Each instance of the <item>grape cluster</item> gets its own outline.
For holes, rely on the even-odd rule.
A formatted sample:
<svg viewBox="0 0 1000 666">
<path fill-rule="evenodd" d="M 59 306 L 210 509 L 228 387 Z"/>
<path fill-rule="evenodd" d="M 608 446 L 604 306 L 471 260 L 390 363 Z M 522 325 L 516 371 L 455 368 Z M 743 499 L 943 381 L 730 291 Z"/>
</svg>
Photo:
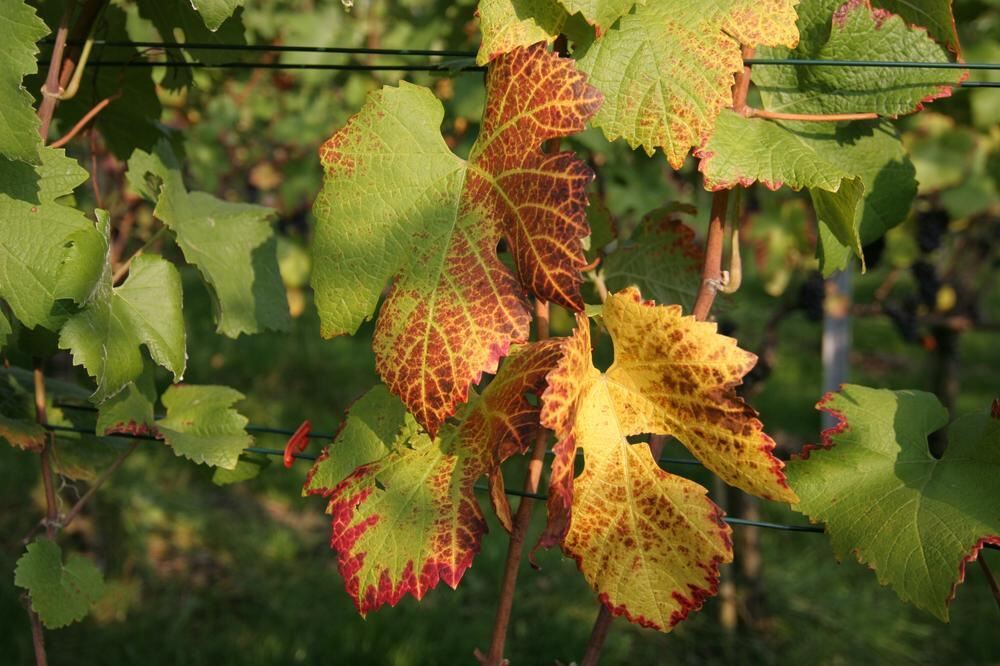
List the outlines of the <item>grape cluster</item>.
<svg viewBox="0 0 1000 666">
<path fill-rule="evenodd" d="M 911 267 L 911 272 L 916 282 L 919 301 L 929 308 L 934 308 L 936 304 L 938 291 L 940 290 L 942 284 L 940 279 L 937 275 L 935 267 L 927 261 L 921 260 L 916 260 Z"/>
<path fill-rule="evenodd" d="M 932 209 L 919 214 L 917 220 L 917 241 L 922 253 L 932 252 L 940 246 L 943 235 L 948 231 L 949 217 L 945 211 L 938 209 Z"/>
</svg>

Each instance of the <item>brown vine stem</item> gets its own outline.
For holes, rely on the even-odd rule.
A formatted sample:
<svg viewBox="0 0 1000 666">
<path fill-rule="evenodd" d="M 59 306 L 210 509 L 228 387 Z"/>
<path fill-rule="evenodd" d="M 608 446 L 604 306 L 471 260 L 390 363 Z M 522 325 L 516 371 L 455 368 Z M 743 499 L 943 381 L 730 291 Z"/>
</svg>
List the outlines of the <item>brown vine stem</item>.
<svg viewBox="0 0 1000 666">
<path fill-rule="evenodd" d="M 122 452 L 109 467 L 104 470 L 93 482 L 88 490 L 60 520 L 60 528 L 66 528 L 80 513 L 86 504 L 96 492 L 137 448 L 139 441 L 134 441 L 129 448 Z"/>
<path fill-rule="evenodd" d="M 112 284 L 117 286 L 128 272 L 133 261 L 143 254 L 155 244 L 167 231 L 167 227 L 164 225 L 159 228 L 152 236 L 115 271 L 112 277 Z"/>
<path fill-rule="evenodd" d="M 729 190 L 721 190 L 713 194 L 702 279 L 693 309 L 693 315 L 699 321 L 706 321 L 721 284 L 725 220 L 729 202 Z M 601 605 L 580 663 L 581 666 L 596 666 L 614 618 L 606 606 Z M 744 65 L 743 70 L 735 78 L 733 89 L 733 109 L 741 114 L 745 112 L 751 76 L 750 65 Z M 654 460 L 658 459 L 666 442 L 666 436 L 653 434 L 650 439 L 650 449 Z M 754 57 L 754 47 L 743 46 L 742 57 L 744 61 Z M 738 231 L 734 226 L 734 237 Z"/>
<path fill-rule="evenodd" d="M 113 101 L 121 96 L 120 92 L 100 101 L 93 107 L 62 137 L 49 145 L 53 148 L 60 148 L 66 145 L 70 141 L 96 116 Z"/>
<path fill-rule="evenodd" d="M 503 657 L 506 636 L 512 609 L 521 558 L 535 501 L 529 497 L 522 497 L 514 518 L 501 585 L 500 595 L 490 648 L 486 656 L 476 655 L 480 662 L 486 666 L 500 666 L 506 662 Z M 524 492 L 536 494 L 539 488 L 550 434 L 543 427 L 536 438 L 524 484 Z M 544 340 L 549 338 L 549 303 L 542 301 L 535 301 L 535 317 L 537 340 Z"/>
<path fill-rule="evenodd" d="M 740 112 L 746 117 L 776 120 L 817 122 L 831 122 L 878 119 L 879 115 L 873 112 L 834 114 L 806 114 L 775 112 L 750 107 L 744 107 Z"/>
<path fill-rule="evenodd" d="M 980 552 L 977 559 L 984 574 L 993 596 L 999 608 L 1000 606 L 1000 586 L 997 582 L 984 558 L 984 553 Z"/>
<path fill-rule="evenodd" d="M 47 537 L 51 540 L 55 534 L 55 524 L 57 516 L 57 500 L 52 477 L 51 462 L 50 458 L 51 438 L 47 438 L 40 455 L 42 480 L 44 489 L 46 504 L 46 515 L 44 523 Z M 37 356 L 34 360 L 33 376 L 36 422 L 43 427 L 47 425 L 46 396 L 43 360 Z M 28 601 L 28 613 L 31 622 L 33 645 L 37 666 L 47 666 L 47 657 L 44 642 L 44 636 L 39 618 Z"/>
<path fill-rule="evenodd" d="M 60 83 L 60 71 L 71 19 L 75 7 L 75 3 L 66 3 L 65 9 L 60 20 L 57 30 L 50 63 L 45 82 L 42 89 L 42 98 L 38 111 L 38 116 L 40 120 L 39 132 L 44 144 L 45 143 L 58 99 L 63 89 Z"/>
</svg>

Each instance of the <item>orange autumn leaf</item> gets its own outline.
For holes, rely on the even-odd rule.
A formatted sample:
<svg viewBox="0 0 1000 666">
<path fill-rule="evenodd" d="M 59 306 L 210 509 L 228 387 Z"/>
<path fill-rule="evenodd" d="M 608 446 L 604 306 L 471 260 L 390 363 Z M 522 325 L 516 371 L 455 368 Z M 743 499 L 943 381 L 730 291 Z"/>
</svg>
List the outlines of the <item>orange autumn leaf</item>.
<svg viewBox="0 0 1000 666">
<path fill-rule="evenodd" d="M 542 142 L 580 132 L 603 100 L 570 60 L 561 58 L 539 44 L 503 55 L 490 65 L 482 130 L 466 161 L 451 153 L 439 132 L 444 109 L 427 89 L 404 83 L 371 93 L 364 108 L 320 148 L 325 171 L 324 188 L 315 203 L 317 221 L 313 282 L 324 337 L 352 333 L 373 313 L 387 282 L 394 282 L 381 309 L 373 341 L 379 375 L 433 437 L 485 371 L 492 374 L 511 344 L 526 341 L 529 331 L 528 293 L 578 311 L 584 307 L 579 292 L 584 258 L 581 239 L 588 235 L 585 188 L 594 174 L 570 152 L 542 153 Z M 500 262 L 496 248 L 505 238 L 517 275 Z"/>
</svg>

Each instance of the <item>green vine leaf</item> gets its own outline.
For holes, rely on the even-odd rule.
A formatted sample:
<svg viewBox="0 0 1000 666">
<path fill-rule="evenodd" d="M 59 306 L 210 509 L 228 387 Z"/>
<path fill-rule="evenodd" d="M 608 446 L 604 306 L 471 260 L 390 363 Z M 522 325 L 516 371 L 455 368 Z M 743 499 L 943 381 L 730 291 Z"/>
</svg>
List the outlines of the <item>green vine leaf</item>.
<svg viewBox="0 0 1000 666">
<path fill-rule="evenodd" d="M 162 403 L 166 410 L 166 417 L 155 422 L 157 433 L 179 455 L 198 463 L 231 470 L 236 467 L 240 453 L 253 444 L 253 438 L 244 430 L 249 420 L 231 407 L 245 398 L 241 393 L 228 387 L 216 386 L 173 385 L 162 395 Z"/>
<path fill-rule="evenodd" d="M 221 64 L 232 60 L 232 52 L 223 47 L 241 46 L 246 45 L 246 32 L 242 19 L 242 6 L 246 0 L 137 0 L 139 15 L 152 23 L 164 42 L 181 44 L 181 48 L 169 48 L 165 51 L 171 60 L 186 61 L 183 43 L 213 44 L 223 48 L 198 50 L 193 54 L 194 59 L 211 64 Z M 171 68 L 162 83 L 168 90 L 191 86 L 192 81 L 191 70 L 187 68 Z"/>
<path fill-rule="evenodd" d="M 875 0 L 875 5 L 902 17 L 908 24 L 925 28 L 932 38 L 945 46 L 956 55 L 961 55 L 961 47 L 952 8 L 953 0 Z"/>
<path fill-rule="evenodd" d="M 41 146 L 39 131 L 40 122 L 35 112 L 33 96 L 22 85 L 22 78 L 37 71 L 37 42 L 49 32 L 45 24 L 35 13 L 33 9 L 20 0 L 6 0 L 0 7 L 0 22 L 4 27 L 4 37 L 0 52 L 4 65 L 0 70 L 0 156 L 33 164 L 40 164 L 39 150 Z"/>
<path fill-rule="evenodd" d="M 916 391 L 892 391 L 845 384 L 839 393 L 828 394 L 817 406 L 840 419 L 838 425 L 823 433 L 823 447 L 806 450 L 801 459 L 788 463 L 788 476 L 802 502 L 794 509 L 824 523 L 838 560 L 854 553 L 859 561 L 874 569 L 880 583 L 891 586 L 902 599 L 928 611 L 943 621 L 948 620 L 948 606 L 964 576 L 964 568 L 986 543 L 1000 544 L 1000 445 L 1000 419 L 985 412 L 960 417 L 947 426 L 948 448 L 939 460 L 929 453 L 928 436 L 948 423 L 948 413 L 934 395 Z"/>
<path fill-rule="evenodd" d="M 154 407 L 157 397 L 154 381 L 152 364 L 144 363 L 142 373 L 136 380 L 129 383 L 118 393 L 99 405 L 95 432 L 102 435 L 121 434 L 156 436 L 157 432 L 155 426 Z"/>
<path fill-rule="evenodd" d="M 965 71 L 921 68 L 798 66 L 761 66 L 753 70 L 753 80 L 760 91 L 764 107 L 770 111 L 817 114 L 874 112 L 882 116 L 898 116 L 920 110 L 926 102 L 951 94 L 951 89 L 967 76 Z M 938 62 L 950 60 L 947 49 L 933 41 L 924 29 L 909 27 L 900 17 L 872 7 L 868 0 L 803 0 L 800 10 L 799 30 L 803 38 L 796 49 L 763 49 L 759 55 L 765 58 Z"/>
<path fill-rule="evenodd" d="M 217 31 L 224 22 L 233 15 L 236 10 L 244 5 L 246 0 L 191 0 L 191 4 L 194 9 L 199 12 L 207 28 L 213 32 Z"/>
<path fill-rule="evenodd" d="M 271 209 L 256 205 L 227 202 L 203 192 L 190 192 L 186 189 L 174 155 L 166 142 L 160 142 L 153 154 L 137 150 L 129 161 L 129 181 L 143 197 L 156 202 L 154 213 L 176 236 L 176 241 L 187 261 L 198 268 L 212 295 L 219 333 L 234 338 L 243 333 L 252 334 L 266 329 L 286 331 L 290 323 L 286 293 L 280 277 L 277 259 L 277 246 L 270 220 L 274 213 Z"/>
<path fill-rule="evenodd" d="M 758 181 L 774 190 L 784 185 L 794 189 L 809 188 L 821 227 L 823 242 L 819 249 L 821 267 L 825 276 L 845 267 L 852 253 L 862 259 L 861 246 L 875 240 L 906 218 L 917 189 L 914 168 L 894 128 L 885 121 L 857 122 L 846 125 L 834 123 L 775 121 L 744 117 L 727 109 L 720 116 L 714 135 L 698 152 L 707 190 L 725 189 Z"/>
<path fill-rule="evenodd" d="M 213 483 L 219 486 L 224 486 L 248 481 L 258 477 L 262 471 L 271 466 L 271 460 L 267 455 L 252 453 L 240 454 L 236 467 L 231 470 L 218 468 L 214 471 L 212 479 Z"/>
<path fill-rule="evenodd" d="M 455 421 L 445 424 L 436 439 L 420 429 L 398 399 L 377 386 L 351 409 L 344 429 L 307 479 L 306 492 L 328 496 L 333 529 L 332 547 L 338 552 L 338 566 L 348 591 L 362 616 L 384 604 L 394 605 L 408 593 L 418 599 L 440 582 L 456 587 L 478 551 L 487 526 L 473 487 L 482 476 L 498 476 L 501 461 L 528 448 L 537 432 L 539 407 L 525 399 L 525 394 L 539 395 L 558 359 L 560 345 L 554 339 L 515 349 L 482 394 L 463 406 Z M 351 463 L 385 453 L 351 472 L 338 458 L 343 455 Z M 349 475 L 336 481 L 345 470 Z"/>
<path fill-rule="evenodd" d="M 598 36 L 606 32 L 617 20 L 631 11 L 634 6 L 641 6 L 646 4 L 647 0 L 559 0 L 570 14 L 579 13 L 591 24 L 595 26 Z"/>
<path fill-rule="evenodd" d="M 378 373 L 432 436 L 485 372 L 493 372 L 511 344 L 527 339 L 530 319 L 524 287 L 541 299 L 579 310 L 584 306 L 579 293 L 584 260 L 581 239 L 587 235 L 585 187 L 594 175 L 584 163 L 569 152 L 546 154 L 539 150 L 543 141 L 579 132 L 602 100 L 569 60 L 553 55 L 540 44 L 499 57 L 490 68 L 482 130 L 466 161 L 453 155 L 439 132 L 444 109 L 428 90 L 402 82 L 398 88 L 386 87 L 371 94 L 362 110 L 320 148 L 325 171 L 324 186 L 313 207 L 317 220 L 312 281 L 324 337 L 354 333 L 375 308 L 387 282 L 395 282 L 383 304 L 373 340 Z M 497 258 L 497 244 L 505 237 L 516 267 L 517 277 Z"/>
<path fill-rule="evenodd" d="M 658 147 L 663 149 L 671 165 L 679 170 L 691 148 L 702 145 L 712 132 L 719 113 L 732 103 L 733 76 L 743 68 L 740 44 L 796 45 L 798 38 L 794 0 L 706 0 L 700 3 L 683 0 L 661 0 L 640 6 L 613 26 L 601 39 L 579 45 L 576 56 L 593 85 L 604 94 L 606 101 L 592 121 L 610 139 L 624 138 L 632 148 L 642 146 L 651 156 Z"/>
<path fill-rule="evenodd" d="M 102 272 L 105 261 L 104 238 L 80 211 L 56 202 L 59 198 L 72 194 L 74 188 L 86 180 L 87 174 L 61 150 L 43 148 L 40 153 L 41 165 L 36 167 L 0 158 L 0 296 L 6 300 L 16 318 L 28 329 L 40 326 L 56 332 L 71 310 L 69 303 L 83 304 L 89 297 Z"/>
<path fill-rule="evenodd" d="M 662 209 L 650 213 L 644 217 L 628 242 L 622 244 L 603 261 L 605 283 L 609 291 L 616 292 L 633 285 L 653 301 L 664 304 L 680 304 L 685 312 L 691 312 L 701 281 L 701 269 L 704 262 L 703 248 L 695 239 L 695 231 L 676 218 L 674 210 Z"/>
<path fill-rule="evenodd" d="M 54 629 L 66 626 L 82 619 L 87 615 L 92 605 L 100 599 L 104 592 L 104 583 L 102 574 L 91 560 L 78 554 L 71 554 L 64 565 L 60 548 L 53 540 L 39 539 L 27 546 L 27 551 L 17 560 L 14 584 L 28 591 L 33 609 L 47 628 Z"/>
<path fill-rule="evenodd" d="M 185 333 L 182 306 L 182 291 L 180 275 L 172 264 L 159 256 L 146 254 L 133 259 L 127 280 L 118 287 L 113 287 L 110 260 L 106 261 L 104 273 L 83 309 L 69 318 L 61 329 L 59 343 L 60 348 L 71 351 L 74 364 L 84 366 L 97 383 L 94 400 L 100 403 L 116 394 L 141 375 L 143 370 L 141 346 L 145 345 L 154 361 L 172 373 L 176 382 L 182 378 L 186 363 Z M 98 227 L 105 241 L 105 255 L 110 250 L 110 219 L 106 212 L 98 211 Z"/>
<path fill-rule="evenodd" d="M 393 398 L 384 385 L 376 385 L 352 405 L 334 442 L 347 443 L 336 448 L 336 455 L 331 456 L 327 447 L 308 473 L 302 495 L 321 494 L 334 488 L 357 468 L 382 458 L 395 448 L 400 438 L 406 439 L 417 434 L 419 427 L 398 400 Z"/>
<path fill-rule="evenodd" d="M 6 345 L 9 337 L 13 331 L 10 322 L 7 317 L 6 314 L 0 311 L 0 350 L 1 352 Z"/>
</svg>

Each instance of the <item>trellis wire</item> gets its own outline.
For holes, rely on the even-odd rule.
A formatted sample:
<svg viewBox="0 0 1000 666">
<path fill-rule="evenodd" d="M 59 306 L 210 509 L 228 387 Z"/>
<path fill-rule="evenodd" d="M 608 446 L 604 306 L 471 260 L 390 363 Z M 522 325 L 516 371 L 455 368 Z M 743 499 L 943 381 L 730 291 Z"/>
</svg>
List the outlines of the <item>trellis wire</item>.
<svg viewBox="0 0 1000 666">
<path fill-rule="evenodd" d="M 253 425 L 245 426 L 246 432 L 290 436 L 294 435 L 297 431 L 292 429 Z M 669 464 L 701 466 L 701 462 L 695 459 L 667 457 L 660 457 L 657 462 L 663 464 Z M 81 405 L 73 403 L 55 402 L 54 406 L 58 408 L 97 413 L 97 408 L 90 405 Z M 334 440 L 337 433 L 311 432 L 306 436 L 310 439 Z M 72 430 L 76 432 L 85 432 L 89 434 L 95 434 L 88 430 Z M 553 451 L 548 451 L 546 456 L 553 457 Z M 157 420 L 163 416 L 156 416 Z"/>
<path fill-rule="evenodd" d="M 408 56 L 433 56 L 471 58 L 477 55 L 477 51 L 457 50 L 368 48 L 362 47 L 323 47 L 319 46 L 228 44 L 204 42 L 169 42 L 114 40 L 95 40 L 92 45 L 97 46 L 128 48 L 151 48 L 197 50 L 216 50 L 240 52 L 313 53 Z M 874 61 L 831 59 L 751 58 L 744 60 L 746 65 L 831 66 L 963 69 L 976 70 L 1000 70 L 1000 63 L 964 63 L 908 61 Z M 70 40 L 66 44 L 81 45 L 87 40 Z M 42 43 L 52 43 L 51 39 Z"/>
<path fill-rule="evenodd" d="M 785 531 L 821 533 L 825 530 L 821 526 L 801 525 L 792 525 L 728 517 L 723 518 L 729 524 Z M 64 426 L 49 424 L 42 426 L 51 432 L 70 432 L 97 436 L 91 429 L 72 426 Z M 118 433 L 101 436 L 107 437 L 147 441 L 163 441 L 154 436 L 124 433 Z M 547 499 L 547 495 L 539 493 L 531 493 L 505 487 L 505 493 L 512 496 L 523 497 L 544 501 Z M 244 452 L 273 456 L 284 456 L 284 450 L 259 447 L 247 447 Z M 314 454 L 294 453 L 293 457 L 300 460 L 313 461 L 317 460 L 318 456 Z M 294 432 L 289 430 L 273 428 L 257 428 L 261 431 L 268 432 L 280 431 L 276 434 L 282 434 Z M 483 492 L 489 492 L 489 487 L 478 484 L 473 489 Z M 248 425 L 247 432 L 252 429 Z M 659 462 L 666 461 L 661 458 Z"/>
<path fill-rule="evenodd" d="M 424 72 L 453 75 L 472 72 L 484 72 L 487 68 L 446 62 L 427 65 L 379 65 L 357 64 L 295 63 L 263 63 L 245 62 L 211 63 L 184 61 L 161 61 L 136 60 L 132 61 L 90 61 L 90 66 L 103 67 L 146 68 L 163 67 L 179 69 L 235 69 L 258 70 L 282 70 L 349 71 Z M 960 88 L 1000 88 L 1000 82 L 974 82 L 964 81 L 956 84 L 944 82 L 940 84 Z M 47 66 L 49 61 L 40 61 L 39 66 Z"/>
</svg>

